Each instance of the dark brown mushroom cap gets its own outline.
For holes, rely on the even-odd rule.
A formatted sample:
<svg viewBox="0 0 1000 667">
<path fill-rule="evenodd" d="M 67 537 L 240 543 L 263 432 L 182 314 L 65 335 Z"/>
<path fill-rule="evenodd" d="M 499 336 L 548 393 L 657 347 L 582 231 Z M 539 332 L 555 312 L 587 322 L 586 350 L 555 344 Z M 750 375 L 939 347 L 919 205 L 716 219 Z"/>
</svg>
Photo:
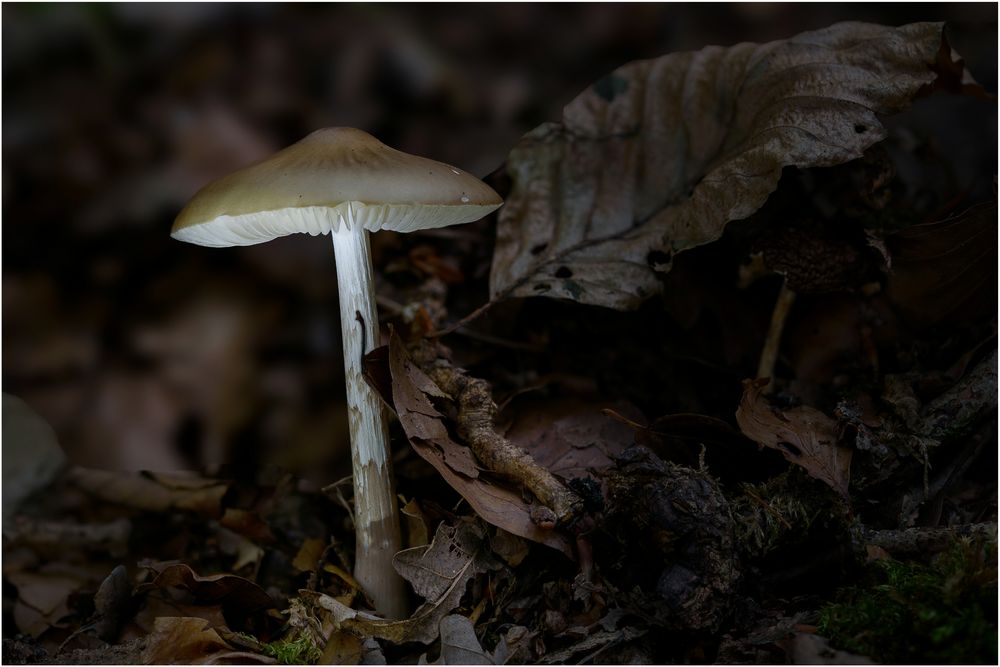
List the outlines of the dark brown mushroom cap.
<svg viewBox="0 0 1000 667">
<path fill-rule="evenodd" d="M 293 233 L 325 234 L 349 216 L 371 232 L 386 229 L 403 232 L 460 224 L 478 219 L 499 207 L 503 201 L 493 189 L 469 173 L 443 163 L 405 153 L 386 146 L 364 131 L 351 128 L 326 128 L 315 132 L 269 158 L 210 183 L 197 193 L 176 218 L 171 235 L 178 240 L 214 247 L 255 244 Z"/>
</svg>

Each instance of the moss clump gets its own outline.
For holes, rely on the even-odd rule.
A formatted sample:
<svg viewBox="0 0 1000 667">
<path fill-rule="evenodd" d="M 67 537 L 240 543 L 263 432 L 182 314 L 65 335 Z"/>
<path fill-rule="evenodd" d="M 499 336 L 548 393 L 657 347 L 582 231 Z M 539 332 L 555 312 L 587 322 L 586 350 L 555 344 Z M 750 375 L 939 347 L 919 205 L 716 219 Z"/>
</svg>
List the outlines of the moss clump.
<svg viewBox="0 0 1000 667">
<path fill-rule="evenodd" d="M 321 657 L 322 653 L 321 649 L 307 637 L 301 635 L 296 638 L 281 640 L 264 645 L 263 649 L 265 654 L 276 659 L 279 664 L 293 665 L 298 664 L 313 664 Z"/>
<path fill-rule="evenodd" d="M 823 485 L 796 468 L 791 468 L 765 482 L 757 484 L 741 484 L 741 492 L 730 501 L 735 521 L 737 543 L 747 555 L 753 558 L 763 557 L 781 545 L 806 540 L 813 523 L 822 516 L 836 515 L 836 501 Z"/>
<path fill-rule="evenodd" d="M 882 663 L 967 663 L 997 664 L 997 599 L 996 542 L 977 546 L 968 541 L 959 541 L 929 566 L 892 560 L 879 561 L 870 572 L 869 586 L 858 586 L 839 590 L 836 601 L 820 610 L 819 633 L 828 638 L 835 647 L 870 657 Z"/>
</svg>

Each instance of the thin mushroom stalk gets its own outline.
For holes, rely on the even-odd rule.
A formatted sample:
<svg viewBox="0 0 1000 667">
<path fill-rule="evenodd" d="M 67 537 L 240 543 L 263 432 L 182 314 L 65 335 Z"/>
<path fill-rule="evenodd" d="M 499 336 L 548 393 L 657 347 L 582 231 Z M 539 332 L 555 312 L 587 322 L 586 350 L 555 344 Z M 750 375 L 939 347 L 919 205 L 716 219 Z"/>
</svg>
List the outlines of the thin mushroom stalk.
<svg viewBox="0 0 1000 667">
<path fill-rule="evenodd" d="M 352 465 L 355 505 L 356 555 L 354 576 L 373 600 L 381 613 L 390 618 L 403 618 L 407 611 L 404 583 L 392 565 L 393 555 L 400 550 L 400 526 L 393 481 L 387 423 L 380 400 L 363 379 L 362 356 L 378 345 L 379 334 L 368 233 L 353 216 L 353 207 L 348 206 L 337 229 L 331 230 L 338 280 L 349 426 L 352 444 Z"/>
</svg>

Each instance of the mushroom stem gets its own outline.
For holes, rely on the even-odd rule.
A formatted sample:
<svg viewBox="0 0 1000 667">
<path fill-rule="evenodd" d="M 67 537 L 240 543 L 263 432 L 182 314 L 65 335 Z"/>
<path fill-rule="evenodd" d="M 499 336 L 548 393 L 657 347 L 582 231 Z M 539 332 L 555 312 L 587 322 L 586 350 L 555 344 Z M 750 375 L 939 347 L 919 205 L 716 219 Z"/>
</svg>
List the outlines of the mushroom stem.
<svg viewBox="0 0 1000 667">
<path fill-rule="evenodd" d="M 787 279 L 783 279 L 776 301 L 764 346 L 760 358 L 756 378 L 770 378 L 769 382 L 763 390 L 764 393 L 772 393 L 775 387 L 774 374 L 782 334 L 789 311 L 795 301 L 796 293 L 787 286 Z"/>
<path fill-rule="evenodd" d="M 354 217 L 351 206 L 332 233 L 338 282 L 351 446 L 355 506 L 356 552 L 354 576 L 374 603 L 378 612 L 388 618 L 404 618 L 407 613 L 407 598 L 403 580 L 393 568 L 393 555 L 400 550 L 400 527 L 393 481 L 387 425 L 380 400 L 365 381 L 362 372 L 362 356 L 378 345 L 379 334 L 368 233 Z"/>
</svg>

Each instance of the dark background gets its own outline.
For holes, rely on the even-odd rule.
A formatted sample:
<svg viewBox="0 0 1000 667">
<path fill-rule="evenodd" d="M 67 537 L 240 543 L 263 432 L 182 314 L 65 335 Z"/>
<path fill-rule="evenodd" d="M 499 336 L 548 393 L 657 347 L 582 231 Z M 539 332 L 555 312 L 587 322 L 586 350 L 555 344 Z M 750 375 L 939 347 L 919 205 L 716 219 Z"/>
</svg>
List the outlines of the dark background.
<svg viewBox="0 0 1000 667">
<path fill-rule="evenodd" d="M 951 41 L 985 89 L 996 92 L 996 4 L 588 5 L 258 5 L 148 5 L 3 5 L 3 391 L 22 397 L 53 425 L 70 457 L 79 464 L 120 468 L 178 469 L 224 460 L 327 473 L 348 451 L 333 253 L 323 239 L 296 237 L 244 249 L 213 250 L 182 244 L 168 238 L 172 219 L 190 196 L 204 184 L 324 126 L 361 127 L 396 148 L 461 166 L 481 176 L 497 170 L 517 138 L 541 122 L 559 119 L 561 108 L 590 83 L 628 61 L 717 44 L 779 39 L 846 19 L 898 24 L 921 20 L 948 20 Z M 447 246 L 448 239 L 403 238 L 384 232 L 373 241 L 376 260 L 384 268 L 421 241 Z M 466 266 L 467 280 L 485 285 L 486 266 Z M 945 142 L 962 127 L 941 128 Z M 491 229 L 480 225 L 481 239 L 492 239 Z"/>
</svg>

